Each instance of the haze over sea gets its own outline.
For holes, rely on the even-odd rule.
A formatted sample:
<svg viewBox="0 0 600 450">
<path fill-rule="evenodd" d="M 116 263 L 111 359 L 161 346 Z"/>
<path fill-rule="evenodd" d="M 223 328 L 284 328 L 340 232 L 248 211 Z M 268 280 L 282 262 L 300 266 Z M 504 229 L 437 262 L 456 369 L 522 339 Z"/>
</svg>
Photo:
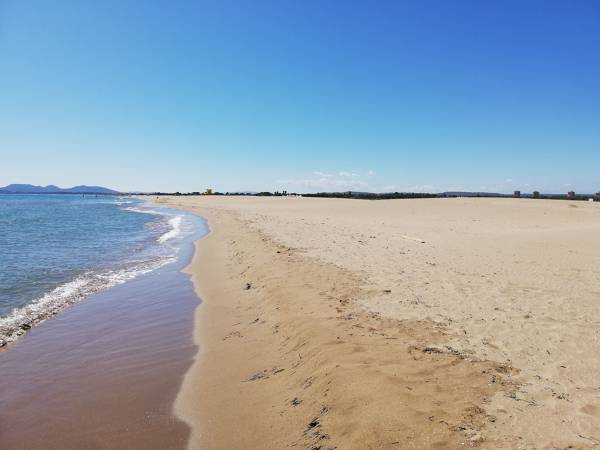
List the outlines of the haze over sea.
<svg viewBox="0 0 600 450">
<path fill-rule="evenodd" d="M 13 340 L 35 324 L 93 293 L 121 283 L 173 261 L 178 250 L 178 243 L 192 228 L 184 216 L 168 210 L 146 206 L 143 201 L 109 196 L 55 195 L 0 195 L 0 252 L 3 262 L 3 269 L 0 273 L 0 341 L 4 342 Z"/>
</svg>

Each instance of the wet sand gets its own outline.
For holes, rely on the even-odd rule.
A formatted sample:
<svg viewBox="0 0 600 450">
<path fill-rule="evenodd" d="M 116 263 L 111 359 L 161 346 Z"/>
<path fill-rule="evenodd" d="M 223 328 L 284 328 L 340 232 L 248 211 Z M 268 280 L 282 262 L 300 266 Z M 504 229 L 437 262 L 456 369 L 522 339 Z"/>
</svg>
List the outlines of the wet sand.
<svg viewBox="0 0 600 450">
<path fill-rule="evenodd" d="M 0 449 L 26 449 L 184 449 L 189 436 L 189 427 L 173 415 L 172 406 L 184 374 L 189 367 L 197 350 L 192 338 L 193 312 L 199 303 L 188 276 L 180 271 L 189 260 L 193 251 L 191 244 L 181 250 L 181 259 L 177 262 L 88 298 L 35 328 L 0 353 Z"/>
<path fill-rule="evenodd" d="M 163 203 L 193 211 L 208 218 L 212 233 L 201 242 L 189 270 L 204 304 L 196 310 L 195 339 L 201 345 L 198 357 L 186 376 L 176 402 L 176 413 L 191 426 L 190 448 L 335 448 L 340 449 L 387 448 L 596 448 L 600 443 L 600 357 L 598 333 L 600 280 L 596 269 L 600 254 L 600 205 L 581 202 L 498 199 L 449 199 L 362 201 L 332 199 L 192 197 L 161 199 Z"/>
</svg>

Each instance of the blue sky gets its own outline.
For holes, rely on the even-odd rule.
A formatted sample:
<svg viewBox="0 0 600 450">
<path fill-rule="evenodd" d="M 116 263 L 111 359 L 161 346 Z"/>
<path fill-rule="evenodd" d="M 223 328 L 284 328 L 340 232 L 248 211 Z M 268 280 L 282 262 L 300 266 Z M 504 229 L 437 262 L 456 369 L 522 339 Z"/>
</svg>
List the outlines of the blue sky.
<svg viewBox="0 0 600 450">
<path fill-rule="evenodd" d="M 101 1 L 20 1 L 0 0 L 0 184 L 17 183 L 72 185 L 97 184 L 124 190 L 273 190 L 318 191 L 327 190 L 408 191 L 481 190 L 496 191 L 529 190 L 594 192 L 600 189 L 600 3 L 596 1 L 393 1 L 387 2 L 309 1 Z"/>
</svg>

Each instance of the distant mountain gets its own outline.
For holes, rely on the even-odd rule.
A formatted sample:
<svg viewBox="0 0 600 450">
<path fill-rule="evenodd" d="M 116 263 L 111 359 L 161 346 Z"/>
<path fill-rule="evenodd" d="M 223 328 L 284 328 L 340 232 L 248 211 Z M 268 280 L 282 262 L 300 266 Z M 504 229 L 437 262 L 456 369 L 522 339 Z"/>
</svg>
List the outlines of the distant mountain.
<svg viewBox="0 0 600 450">
<path fill-rule="evenodd" d="M 108 188 L 97 186 L 92 186 L 80 185 L 71 188 L 65 189 L 64 188 L 64 192 L 79 193 L 84 193 L 105 194 L 118 194 L 119 192 Z"/>
<path fill-rule="evenodd" d="M 108 188 L 97 186 L 88 186 L 82 185 L 69 188 L 61 188 L 54 185 L 42 186 L 38 186 L 27 184 L 10 184 L 10 185 L 0 188 L 0 193 L 7 194 L 85 194 L 118 194 L 119 192 Z"/>
</svg>

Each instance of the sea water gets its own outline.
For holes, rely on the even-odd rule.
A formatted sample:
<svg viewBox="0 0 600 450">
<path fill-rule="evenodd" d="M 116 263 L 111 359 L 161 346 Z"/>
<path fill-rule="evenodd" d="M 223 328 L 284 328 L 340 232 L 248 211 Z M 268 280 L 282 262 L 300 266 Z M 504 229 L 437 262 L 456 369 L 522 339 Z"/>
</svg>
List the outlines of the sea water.
<svg viewBox="0 0 600 450">
<path fill-rule="evenodd" d="M 142 200 L 110 196 L 78 195 L 0 195 L 0 345 L 14 340 L 33 326 L 58 313 L 69 305 L 78 302 L 95 293 L 124 282 L 168 264 L 176 259 L 182 240 L 193 232 L 193 224 L 188 215 L 174 210 L 150 206 Z"/>
</svg>

